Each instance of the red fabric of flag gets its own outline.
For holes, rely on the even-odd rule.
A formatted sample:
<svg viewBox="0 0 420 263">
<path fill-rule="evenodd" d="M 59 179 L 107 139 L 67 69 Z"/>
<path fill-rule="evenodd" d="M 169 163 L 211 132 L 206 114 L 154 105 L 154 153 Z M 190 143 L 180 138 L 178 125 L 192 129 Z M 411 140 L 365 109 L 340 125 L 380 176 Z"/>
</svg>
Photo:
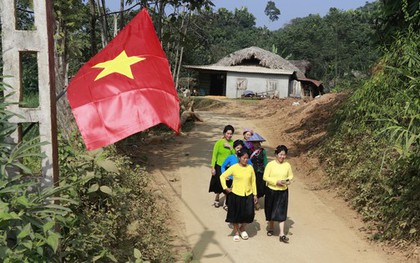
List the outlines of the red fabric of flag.
<svg viewBox="0 0 420 263">
<path fill-rule="evenodd" d="M 161 123 L 165 124 L 178 133 L 180 128 L 179 107 L 179 101 L 172 78 L 169 64 L 155 31 L 152 21 L 146 9 L 142 9 L 110 43 L 83 66 L 72 79 L 67 90 L 68 99 L 78 126 L 88 150 L 99 148 L 116 142 L 128 136 Z"/>
</svg>

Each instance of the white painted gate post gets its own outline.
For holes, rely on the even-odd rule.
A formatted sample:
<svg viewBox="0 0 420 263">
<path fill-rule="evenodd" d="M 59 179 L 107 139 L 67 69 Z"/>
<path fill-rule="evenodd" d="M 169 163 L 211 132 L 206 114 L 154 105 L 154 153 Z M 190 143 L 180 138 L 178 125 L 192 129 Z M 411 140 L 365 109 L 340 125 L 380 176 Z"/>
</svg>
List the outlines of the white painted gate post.
<svg viewBox="0 0 420 263">
<path fill-rule="evenodd" d="M 18 105 L 12 105 L 9 110 L 24 117 L 10 120 L 15 123 L 32 122 L 39 123 L 39 128 L 40 140 L 49 144 L 41 146 L 41 152 L 47 156 L 42 159 L 42 173 L 43 175 L 42 186 L 48 186 L 58 182 L 58 161 L 57 138 L 56 111 L 55 79 L 54 62 L 53 29 L 52 0 L 33 0 L 34 14 L 34 22 L 35 30 L 16 30 L 15 5 L 13 0 L 1 0 L 0 4 L 1 14 L 2 34 L 3 76 L 12 76 L 4 78 L 3 82 L 11 86 L 14 90 L 6 90 L 5 95 L 15 92 L 12 96 L 6 99 L 11 102 L 18 102 L 22 92 L 21 87 L 22 72 L 20 64 L 20 57 L 19 52 L 25 51 L 36 52 L 37 56 L 39 97 L 39 106 L 36 108 L 23 108 Z M 14 137 L 15 142 L 19 141 L 19 135 L 16 131 Z"/>
</svg>

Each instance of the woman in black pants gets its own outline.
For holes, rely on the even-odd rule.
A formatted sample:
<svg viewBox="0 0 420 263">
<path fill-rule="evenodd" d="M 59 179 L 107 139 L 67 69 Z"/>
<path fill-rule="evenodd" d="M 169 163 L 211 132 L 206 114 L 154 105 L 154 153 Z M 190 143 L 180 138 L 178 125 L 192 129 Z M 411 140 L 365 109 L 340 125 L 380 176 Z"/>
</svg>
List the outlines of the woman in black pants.
<svg viewBox="0 0 420 263">
<path fill-rule="evenodd" d="M 289 239 L 285 234 L 284 229 L 284 224 L 287 218 L 288 200 L 288 186 L 293 178 L 293 173 L 290 164 L 285 160 L 287 155 L 288 150 L 286 146 L 282 145 L 278 145 L 275 151 L 275 155 L 276 159 L 268 163 L 264 172 L 263 180 L 267 182 L 267 186 L 265 198 L 265 215 L 268 222 L 268 228 L 267 235 L 272 237 L 273 233 L 274 221 L 279 222 L 280 234 L 279 238 L 281 242 L 288 243 Z"/>
</svg>

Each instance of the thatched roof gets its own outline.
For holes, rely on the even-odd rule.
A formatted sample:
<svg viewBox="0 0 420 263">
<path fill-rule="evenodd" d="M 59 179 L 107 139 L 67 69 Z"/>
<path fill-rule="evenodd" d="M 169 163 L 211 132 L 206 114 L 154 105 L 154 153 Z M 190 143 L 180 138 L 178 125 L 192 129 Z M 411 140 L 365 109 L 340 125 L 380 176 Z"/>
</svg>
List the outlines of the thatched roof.
<svg viewBox="0 0 420 263">
<path fill-rule="evenodd" d="M 312 66 L 310 62 L 306 60 L 287 60 L 291 63 L 296 66 L 299 70 L 305 74 L 309 71 L 310 71 L 311 67 Z"/>
<path fill-rule="evenodd" d="M 248 66 L 256 66 L 256 65 L 267 68 L 272 69 L 277 69 L 298 72 L 296 73 L 304 78 L 304 73 L 297 67 L 291 63 L 287 60 L 278 55 L 258 47 L 251 47 L 236 51 L 230 54 L 223 58 L 213 65 L 218 66 Z"/>
</svg>

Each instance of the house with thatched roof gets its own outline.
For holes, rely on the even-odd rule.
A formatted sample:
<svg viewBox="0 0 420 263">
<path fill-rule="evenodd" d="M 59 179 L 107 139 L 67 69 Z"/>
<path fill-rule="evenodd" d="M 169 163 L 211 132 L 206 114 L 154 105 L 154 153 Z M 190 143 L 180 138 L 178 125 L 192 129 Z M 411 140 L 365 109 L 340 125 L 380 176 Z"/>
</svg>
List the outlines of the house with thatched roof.
<svg viewBox="0 0 420 263">
<path fill-rule="evenodd" d="M 306 79 L 304 73 L 292 63 L 278 55 L 258 47 L 249 47 L 232 53 L 218 61 L 217 63 L 209 65 L 185 65 L 184 67 L 188 69 L 199 71 L 198 83 L 199 95 L 216 95 L 225 96 L 231 98 L 236 98 L 252 93 L 263 96 L 275 96 L 280 98 L 291 97 L 302 97 L 301 83 L 298 79 Z"/>
</svg>

